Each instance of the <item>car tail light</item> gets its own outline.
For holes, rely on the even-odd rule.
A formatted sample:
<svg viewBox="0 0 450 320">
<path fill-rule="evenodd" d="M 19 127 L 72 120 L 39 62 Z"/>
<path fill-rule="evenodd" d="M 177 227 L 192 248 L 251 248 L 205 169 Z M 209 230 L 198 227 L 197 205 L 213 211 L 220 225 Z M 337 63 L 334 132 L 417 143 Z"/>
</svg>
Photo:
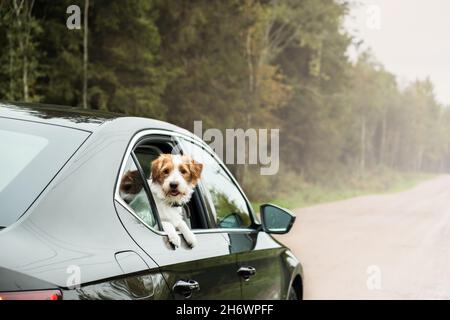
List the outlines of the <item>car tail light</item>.
<svg viewBox="0 0 450 320">
<path fill-rule="evenodd" d="M 62 300 L 62 295 L 61 291 L 57 290 L 41 290 L 39 291 L 27 291 L 5 292 L 0 292 L 0 300 Z"/>
</svg>

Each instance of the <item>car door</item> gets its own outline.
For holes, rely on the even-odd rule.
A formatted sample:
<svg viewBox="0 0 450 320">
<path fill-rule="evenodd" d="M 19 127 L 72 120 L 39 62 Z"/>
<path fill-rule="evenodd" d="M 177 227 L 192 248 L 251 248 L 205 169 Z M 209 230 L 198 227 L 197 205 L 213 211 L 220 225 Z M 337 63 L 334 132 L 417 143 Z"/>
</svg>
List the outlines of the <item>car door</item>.
<svg viewBox="0 0 450 320">
<path fill-rule="evenodd" d="M 163 153 L 171 152 L 163 148 L 173 148 L 166 139 L 174 140 L 169 136 L 149 134 L 144 136 L 135 137 L 134 141 L 138 141 L 126 157 L 120 176 L 123 177 L 128 172 L 139 172 L 139 178 L 141 186 L 139 197 L 130 202 L 121 197 L 119 188 L 116 192 L 117 212 L 124 226 L 135 241 L 159 267 L 160 271 L 172 293 L 172 297 L 176 299 L 241 299 L 240 281 L 236 274 L 236 256 L 231 254 L 228 243 L 223 235 L 211 232 L 207 229 L 194 229 L 199 245 L 191 249 L 182 238 L 182 245 L 175 249 L 168 241 L 167 237 L 160 227 L 159 218 L 147 184 L 144 181 L 145 174 L 137 158 L 147 158 L 141 155 L 139 157 L 133 152 L 144 144 L 149 148 L 143 148 L 139 150 L 150 149 L 154 150 L 160 148 Z M 191 206 L 191 215 L 196 216 L 202 215 L 201 198 L 196 189 L 193 197 L 197 202 L 197 206 Z M 204 221 L 200 217 L 198 221 Z"/>
<path fill-rule="evenodd" d="M 237 250 L 237 258 L 239 269 L 238 273 L 241 275 L 242 294 L 244 299 L 284 299 L 287 292 L 287 284 L 286 280 L 289 281 L 289 276 L 284 274 L 281 256 L 285 249 L 276 242 L 268 235 L 261 231 L 257 232 L 248 231 L 241 234 L 229 234 L 231 244 L 232 244 L 232 251 Z M 238 242 L 247 244 L 244 246 L 240 245 L 239 248 L 233 248 Z"/>
<path fill-rule="evenodd" d="M 239 186 L 226 168 L 221 162 L 206 146 L 202 146 L 194 141 L 185 139 L 183 143 L 188 151 L 199 161 L 204 163 L 201 182 L 214 221 L 216 230 L 220 230 L 226 238 L 231 252 L 236 255 L 237 263 L 236 273 L 240 276 L 242 295 L 243 299 L 277 299 L 282 298 L 287 290 L 284 279 L 281 255 L 285 249 L 269 235 L 263 232 L 253 213 L 248 201 Z"/>
</svg>

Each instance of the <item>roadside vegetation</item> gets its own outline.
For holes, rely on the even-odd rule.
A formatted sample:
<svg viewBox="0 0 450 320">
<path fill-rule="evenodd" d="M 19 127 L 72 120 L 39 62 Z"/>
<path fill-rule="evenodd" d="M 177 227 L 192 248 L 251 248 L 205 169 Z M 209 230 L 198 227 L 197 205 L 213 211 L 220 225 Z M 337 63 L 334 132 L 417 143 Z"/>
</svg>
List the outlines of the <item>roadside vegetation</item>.
<svg viewBox="0 0 450 320">
<path fill-rule="evenodd" d="M 270 202 L 285 208 L 292 209 L 310 206 L 323 203 L 337 201 L 359 196 L 375 194 L 390 193 L 400 192 L 411 188 L 424 181 L 434 178 L 436 175 L 423 173 L 401 173 L 389 172 L 365 174 L 358 177 L 352 176 L 342 177 L 340 181 L 336 181 L 332 183 L 317 183 L 315 184 L 300 180 L 297 185 L 293 185 L 285 190 L 278 191 L 274 196 Z M 258 212 L 260 203 L 254 202 L 253 207 Z"/>
</svg>

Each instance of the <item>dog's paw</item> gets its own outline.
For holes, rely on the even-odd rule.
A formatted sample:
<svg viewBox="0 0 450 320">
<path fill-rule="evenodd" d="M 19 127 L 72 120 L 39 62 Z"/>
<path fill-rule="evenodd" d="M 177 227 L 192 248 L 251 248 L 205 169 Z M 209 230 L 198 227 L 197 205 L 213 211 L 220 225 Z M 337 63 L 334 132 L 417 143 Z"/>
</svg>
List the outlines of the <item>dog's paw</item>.
<svg viewBox="0 0 450 320">
<path fill-rule="evenodd" d="M 189 233 L 189 234 L 184 235 L 186 242 L 189 246 L 190 248 L 194 248 L 197 244 L 197 240 L 195 235 L 193 233 Z"/>
<path fill-rule="evenodd" d="M 168 238 L 170 243 L 176 248 L 180 247 L 181 243 L 181 239 L 179 235 L 177 234 L 168 234 Z"/>
</svg>

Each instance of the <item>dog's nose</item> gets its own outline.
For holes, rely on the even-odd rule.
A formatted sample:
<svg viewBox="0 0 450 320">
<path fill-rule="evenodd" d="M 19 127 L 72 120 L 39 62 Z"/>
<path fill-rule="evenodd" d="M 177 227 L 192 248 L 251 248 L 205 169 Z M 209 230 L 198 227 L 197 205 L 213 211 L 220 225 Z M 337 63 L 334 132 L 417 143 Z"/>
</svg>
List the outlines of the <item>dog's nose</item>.
<svg viewBox="0 0 450 320">
<path fill-rule="evenodd" d="M 178 187 L 178 183 L 176 182 L 170 182 L 169 185 L 171 189 L 176 189 Z"/>
</svg>

